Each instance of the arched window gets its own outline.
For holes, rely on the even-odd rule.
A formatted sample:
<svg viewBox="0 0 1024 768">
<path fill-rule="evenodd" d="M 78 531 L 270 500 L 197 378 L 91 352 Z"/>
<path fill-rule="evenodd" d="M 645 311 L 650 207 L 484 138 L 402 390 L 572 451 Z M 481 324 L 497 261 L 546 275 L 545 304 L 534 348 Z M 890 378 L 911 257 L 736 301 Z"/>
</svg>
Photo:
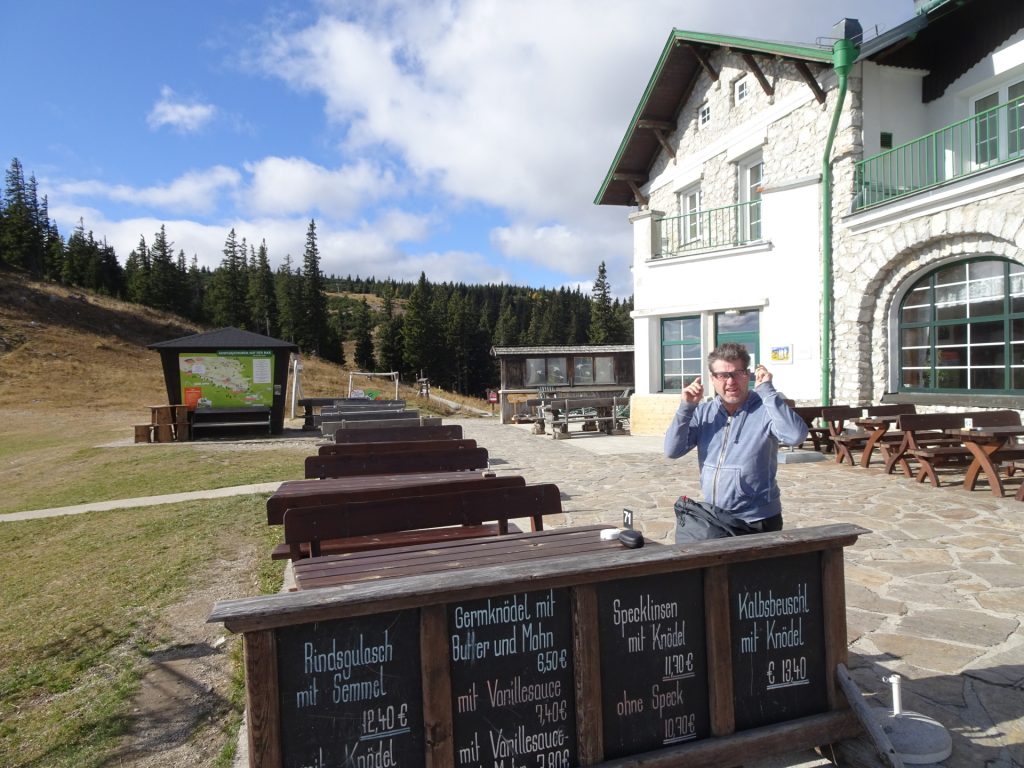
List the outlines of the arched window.
<svg viewBox="0 0 1024 768">
<path fill-rule="evenodd" d="M 1003 393 L 1024 391 L 1024 266 L 1004 259 L 980 258 L 943 265 L 918 280 L 903 298 L 899 313 L 899 390 L 904 391 L 939 391 L 955 393 Z"/>
</svg>

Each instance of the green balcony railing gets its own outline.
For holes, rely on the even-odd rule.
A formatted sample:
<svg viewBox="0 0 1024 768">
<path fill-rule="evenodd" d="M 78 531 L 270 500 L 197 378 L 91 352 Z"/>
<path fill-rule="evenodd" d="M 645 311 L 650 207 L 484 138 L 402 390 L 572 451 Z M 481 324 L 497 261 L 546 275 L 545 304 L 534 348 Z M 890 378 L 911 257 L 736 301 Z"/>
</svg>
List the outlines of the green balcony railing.
<svg viewBox="0 0 1024 768">
<path fill-rule="evenodd" d="M 854 203 L 854 210 L 862 210 L 894 200 L 1019 159 L 1024 156 L 1024 98 L 1018 98 L 942 128 L 925 136 L 856 163 L 856 178 L 857 192 Z"/>
<path fill-rule="evenodd" d="M 675 216 L 665 217 L 655 220 L 655 258 L 663 258 L 687 252 L 737 246 L 762 240 L 761 200 L 754 201 L 715 208 L 700 210 Z"/>
</svg>

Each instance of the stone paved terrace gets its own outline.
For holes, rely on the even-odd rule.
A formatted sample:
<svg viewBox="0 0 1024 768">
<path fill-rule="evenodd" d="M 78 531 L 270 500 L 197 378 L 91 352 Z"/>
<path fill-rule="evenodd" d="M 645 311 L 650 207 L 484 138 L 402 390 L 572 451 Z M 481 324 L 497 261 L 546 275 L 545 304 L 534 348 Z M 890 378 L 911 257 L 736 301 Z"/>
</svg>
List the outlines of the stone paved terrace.
<svg viewBox="0 0 1024 768">
<path fill-rule="evenodd" d="M 920 712 L 941 722 L 953 736 L 953 755 L 942 764 L 954 768 L 1024 768 L 1024 512 L 1024 503 L 993 497 L 985 487 L 969 493 L 951 483 L 938 489 L 898 476 L 886 476 L 880 470 L 836 465 L 830 461 L 779 465 L 787 528 L 846 521 L 873 531 L 845 551 L 851 674 L 863 692 L 879 707 L 890 707 L 890 687 L 881 678 L 897 672 L 902 678 L 903 710 Z M 567 441 L 530 433 L 529 427 L 462 419 L 465 435 L 488 449 L 495 472 L 521 474 L 530 482 L 554 482 L 561 488 L 566 514 L 552 525 L 620 524 L 622 506 L 635 510 L 638 526 L 649 539 L 670 543 L 674 525 L 672 505 L 681 493 L 700 498 L 695 454 L 673 462 L 661 456 L 661 438 L 575 434 Z M 855 743 L 844 765 L 871 765 Z M 773 761 L 770 765 L 817 765 L 826 763 Z M 1008 483 L 1010 495 L 1020 480 Z"/>
</svg>

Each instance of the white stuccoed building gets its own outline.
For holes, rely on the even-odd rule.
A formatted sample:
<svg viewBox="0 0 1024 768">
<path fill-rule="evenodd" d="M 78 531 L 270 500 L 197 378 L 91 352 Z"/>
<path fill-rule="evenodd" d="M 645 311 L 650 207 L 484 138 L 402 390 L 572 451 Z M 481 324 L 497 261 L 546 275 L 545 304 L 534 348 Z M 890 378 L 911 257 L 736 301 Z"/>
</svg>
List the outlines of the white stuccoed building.
<svg viewBox="0 0 1024 768">
<path fill-rule="evenodd" d="M 923 408 L 978 407 L 1024 408 L 1024 4 L 1019 0 L 934 0 L 908 4 L 908 22 L 867 40 L 856 21 L 844 20 L 832 30 L 833 46 L 799 45 L 673 30 L 598 194 L 597 204 L 632 206 L 635 376 L 630 426 L 635 434 L 659 434 L 676 409 L 681 388 L 704 370 L 707 354 L 718 342 L 738 340 L 773 371 L 779 389 L 800 404 L 912 402 Z"/>
</svg>

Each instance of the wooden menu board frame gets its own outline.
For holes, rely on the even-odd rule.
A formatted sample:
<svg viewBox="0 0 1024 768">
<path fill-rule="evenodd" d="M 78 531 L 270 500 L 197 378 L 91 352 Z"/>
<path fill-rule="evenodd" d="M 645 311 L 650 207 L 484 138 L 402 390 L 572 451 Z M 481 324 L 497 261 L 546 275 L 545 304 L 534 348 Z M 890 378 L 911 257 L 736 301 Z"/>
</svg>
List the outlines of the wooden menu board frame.
<svg viewBox="0 0 1024 768">
<path fill-rule="evenodd" d="M 625 549 L 598 556 L 552 559 L 392 579 L 217 603 L 209 619 L 243 635 L 249 727 L 249 764 L 254 768 L 282 768 L 303 763 L 282 753 L 282 717 L 277 664 L 277 629 L 412 609 L 418 611 L 422 696 L 422 714 L 425 768 L 455 768 L 464 764 L 456 760 L 452 679 L 450 606 L 547 590 L 567 590 L 571 603 L 576 753 L 569 765 L 604 765 L 610 768 L 686 766 L 692 768 L 739 764 L 752 753 L 765 757 L 834 742 L 862 732 L 836 681 L 835 671 L 847 658 L 843 549 L 869 530 L 848 523 L 682 545 Z M 603 739 L 602 686 L 599 610 L 602 583 L 700 570 L 704 608 L 703 625 L 710 735 L 698 740 L 606 760 Z M 735 634 L 731 613 L 741 598 L 748 614 L 787 619 L 788 635 L 781 635 L 783 645 L 796 637 L 796 620 L 806 615 L 809 624 L 820 625 L 820 648 L 811 648 L 810 658 L 825 662 L 811 673 L 823 691 L 823 710 L 738 731 L 736 713 L 749 703 L 737 701 L 733 646 L 752 643 Z M 763 561 L 764 594 L 754 598 L 731 593 L 732 566 Z M 813 581 L 813 594 L 820 594 L 820 606 L 808 606 L 799 587 L 772 577 L 790 569 L 774 567 L 798 557 L 817 566 L 798 570 L 800 582 Z"/>
</svg>

